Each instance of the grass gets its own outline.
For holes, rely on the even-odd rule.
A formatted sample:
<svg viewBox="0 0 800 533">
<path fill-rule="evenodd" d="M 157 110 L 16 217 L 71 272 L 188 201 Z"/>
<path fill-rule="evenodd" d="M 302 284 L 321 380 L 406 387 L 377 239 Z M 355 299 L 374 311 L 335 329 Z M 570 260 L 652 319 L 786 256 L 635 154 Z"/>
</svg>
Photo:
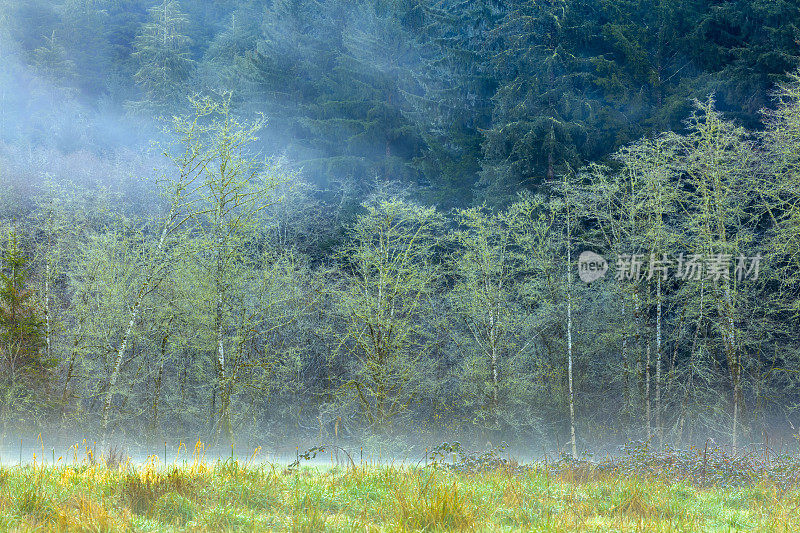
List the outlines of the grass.
<svg viewBox="0 0 800 533">
<path fill-rule="evenodd" d="M 59 462 L 55 465 L 34 464 L 0 468 L 0 531 L 74 531 L 78 532 L 145 531 L 503 531 L 800 531 L 800 490 L 783 488 L 768 481 L 735 487 L 703 486 L 599 470 L 576 475 L 563 469 L 556 473 L 544 468 L 482 470 L 474 472 L 402 466 L 288 469 L 278 465 L 258 465 L 233 461 L 207 463 L 197 452 L 191 461 L 180 465 L 162 465 L 154 458 L 136 467 L 125 461 L 96 461 L 90 457 L 69 465 Z"/>
</svg>

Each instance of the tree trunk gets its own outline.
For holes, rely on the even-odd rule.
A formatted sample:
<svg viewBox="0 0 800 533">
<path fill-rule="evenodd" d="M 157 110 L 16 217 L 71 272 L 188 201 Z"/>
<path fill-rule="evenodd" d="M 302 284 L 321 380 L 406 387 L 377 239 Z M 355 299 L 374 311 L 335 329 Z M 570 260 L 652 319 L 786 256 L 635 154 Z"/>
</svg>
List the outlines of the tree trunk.
<svg viewBox="0 0 800 533">
<path fill-rule="evenodd" d="M 649 441 L 652 435 L 651 416 L 651 391 L 650 366 L 651 346 L 648 338 L 646 346 L 645 377 L 645 407 L 646 429 L 646 439 Z"/>
<path fill-rule="evenodd" d="M 83 326 L 83 322 L 79 322 L 78 331 L 75 336 L 70 356 L 68 370 L 63 389 L 62 398 L 61 414 L 63 419 L 66 413 L 66 408 L 69 398 L 69 388 L 74 372 L 74 363 L 78 349 L 78 345 L 81 339 L 81 333 Z"/>
<path fill-rule="evenodd" d="M 629 412 L 631 402 L 630 383 L 629 374 L 630 370 L 627 358 L 627 332 L 623 332 L 621 354 L 623 373 L 623 389 L 624 409 Z M 624 295 L 623 293 L 622 310 L 623 322 L 625 319 L 626 304 Z"/>
<path fill-rule="evenodd" d="M 151 436 L 154 436 L 158 430 L 159 426 L 159 408 L 161 387 L 166 355 L 166 349 L 169 336 L 164 334 L 161 344 L 161 359 L 159 369 L 155 383 L 153 401 L 153 414 L 151 422 Z"/>
<path fill-rule="evenodd" d="M 117 353 L 114 367 L 106 393 L 103 410 L 103 423 L 102 427 L 103 437 L 103 445 L 105 445 L 109 414 L 109 410 L 121 367 L 125 351 L 146 294 L 156 286 L 155 278 L 156 270 L 160 263 L 167 236 L 171 229 L 177 212 L 177 200 L 174 200 L 163 227 L 153 261 L 148 264 L 145 279 L 137 295 L 135 303 L 130 312 L 130 318 Z"/>
<path fill-rule="evenodd" d="M 111 375 L 105 397 L 103 408 L 103 420 L 102 424 L 103 440 L 103 447 L 105 447 L 105 442 L 107 434 L 110 407 L 126 349 L 144 296 L 144 292 L 142 290 L 137 297 L 136 302 L 130 313 L 130 319 L 121 343 L 117 351 L 114 368 Z"/>
<path fill-rule="evenodd" d="M 216 368 L 217 374 L 217 383 L 216 388 L 219 394 L 220 398 L 219 418 L 217 428 L 218 437 L 221 431 L 224 435 L 226 445 L 232 443 L 232 433 L 229 403 L 229 391 L 226 381 L 223 321 L 222 312 L 222 296 L 220 293 L 217 300 L 216 319 L 216 327 L 215 327 L 217 346 Z"/>
<path fill-rule="evenodd" d="M 642 345 L 642 338 L 641 309 L 639 301 L 639 287 L 637 286 L 633 294 L 634 302 L 634 315 L 637 327 L 635 336 L 636 368 L 637 393 L 635 415 L 637 420 L 646 404 L 647 392 L 645 389 L 645 365 L 643 360 L 643 356 L 645 351 Z M 638 426 L 639 422 L 637 421 L 636 426 L 636 433 L 640 434 L 640 430 Z"/>
<path fill-rule="evenodd" d="M 656 358 L 655 381 L 655 419 L 658 442 L 659 450 L 663 445 L 663 432 L 661 420 L 661 375 L 662 353 L 662 342 L 661 319 L 662 312 L 661 291 L 661 277 L 657 277 L 657 306 L 656 329 Z"/>
<path fill-rule="evenodd" d="M 495 428 L 499 430 L 499 415 L 498 410 L 499 406 L 498 395 L 498 351 L 495 326 L 495 317 L 491 316 L 490 337 L 490 362 L 492 378 L 492 411 L 494 420 Z"/>
<path fill-rule="evenodd" d="M 738 436 L 740 411 L 741 387 L 741 369 L 738 351 L 735 342 L 735 329 L 733 318 L 733 305 L 728 284 L 726 283 L 724 290 L 726 308 L 725 313 L 726 324 L 727 330 L 724 334 L 725 338 L 725 348 L 729 367 L 733 383 L 733 410 L 732 433 L 732 449 L 733 455 L 737 453 Z"/>
<path fill-rule="evenodd" d="M 567 262 L 568 277 L 567 275 L 567 345 L 568 369 L 569 406 L 570 416 L 571 449 L 573 458 L 577 460 L 577 454 L 575 424 L 574 397 L 573 382 L 573 358 L 572 335 L 571 284 L 572 279 L 571 246 L 569 231 L 569 219 L 568 221 Z"/>
<path fill-rule="evenodd" d="M 52 354 L 51 340 L 52 332 L 51 319 L 50 296 L 50 266 L 49 259 L 46 259 L 45 288 L 45 326 L 46 358 L 51 360 Z"/>
<path fill-rule="evenodd" d="M 701 282 L 700 305 L 700 316 L 696 327 L 690 352 L 689 369 L 690 371 L 682 403 L 679 421 L 678 436 L 678 444 L 682 446 L 685 421 L 689 398 L 693 384 L 695 358 L 697 341 L 700 329 L 702 325 L 703 317 L 704 293 L 704 281 Z"/>
</svg>

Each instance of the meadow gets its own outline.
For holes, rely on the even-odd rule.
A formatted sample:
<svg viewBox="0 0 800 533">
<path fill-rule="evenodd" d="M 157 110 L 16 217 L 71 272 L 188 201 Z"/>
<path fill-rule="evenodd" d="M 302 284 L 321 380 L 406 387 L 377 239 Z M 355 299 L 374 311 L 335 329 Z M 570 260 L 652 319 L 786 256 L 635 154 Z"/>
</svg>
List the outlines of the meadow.
<svg viewBox="0 0 800 533">
<path fill-rule="evenodd" d="M 0 531 L 68 531 L 83 532 L 132 531 L 577 531 L 800 531 L 800 492 L 796 488 L 797 463 L 776 457 L 769 461 L 769 469 L 763 456 L 734 458 L 704 450 L 647 456 L 628 454 L 626 458 L 598 463 L 565 459 L 548 464 L 541 462 L 524 465 L 496 455 L 454 455 L 452 461 L 432 453 L 425 464 L 378 465 L 347 461 L 344 465 L 312 466 L 301 460 L 289 465 L 258 461 L 256 451 L 250 458 L 206 461 L 199 442 L 192 454 L 164 465 L 156 455 L 137 465 L 115 450 L 96 458 L 90 448 L 80 457 L 47 459 L 43 464 L 39 455 L 32 463 L 0 467 Z"/>
</svg>

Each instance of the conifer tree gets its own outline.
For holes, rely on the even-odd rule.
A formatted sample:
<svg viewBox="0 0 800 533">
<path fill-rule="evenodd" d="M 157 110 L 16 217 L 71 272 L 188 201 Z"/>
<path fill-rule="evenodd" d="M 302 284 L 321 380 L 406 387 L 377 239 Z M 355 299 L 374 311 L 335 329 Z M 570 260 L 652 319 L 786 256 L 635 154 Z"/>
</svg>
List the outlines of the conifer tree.
<svg viewBox="0 0 800 533">
<path fill-rule="evenodd" d="M 246 60 L 247 54 L 255 50 L 260 34 L 259 27 L 263 13 L 253 3 L 249 2 L 242 5 L 229 14 L 228 20 L 223 28 L 216 34 L 206 50 L 202 60 L 198 65 L 198 76 L 205 89 L 219 91 L 229 91 L 235 93 L 237 101 L 242 101 L 253 96 L 247 83 L 241 75 L 242 71 L 242 65 Z"/>
<path fill-rule="evenodd" d="M 491 56 L 499 50 L 491 48 L 500 44 L 491 38 L 507 8 L 507 2 L 500 0 L 465 1 L 461 0 L 443 0 L 425 8 L 417 38 L 421 65 L 414 70 L 419 93 L 408 93 L 409 108 L 406 113 L 416 122 L 425 143 L 424 151 L 413 161 L 433 190 L 432 198 L 442 205 L 469 203 L 480 172 L 482 132 L 491 126 L 492 100 L 496 87 L 496 79 L 491 67 Z"/>
<path fill-rule="evenodd" d="M 568 167 L 577 168 L 580 162 L 580 146 L 586 141 L 586 121 L 589 117 L 590 107 L 579 95 L 579 78 L 587 65 L 570 51 L 564 26 L 571 4 L 562 0 L 538 1 L 529 0 L 513 3 L 495 32 L 499 51 L 493 56 L 492 65 L 499 84 L 494 100 L 492 126 L 486 133 L 484 144 L 484 163 L 479 184 L 480 196 L 496 204 L 512 197 L 520 187 L 534 188 L 545 180 L 551 181 Z"/>
<path fill-rule="evenodd" d="M 45 44 L 33 51 L 34 58 L 33 62 L 37 69 L 50 79 L 58 83 L 69 84 L 75 80 L 77 73 L 75 62 L 68 58 L 66 49 L 53 31 L 50 37 L 45 37 Z"/>
<path fill-rule="evenodd" d="M 185 97 L 194 68 L 194 62 L 190 56 L 190 38 L 183 32 L 188 20 L 181 10 L 178 0 L 163 0 L 160 4 L 149 9 L 148 21 L 144 23 L 135 39 L 132 57 L 139 67 L 133 78 L 144 94 L 145 100 L 131 105 L 164 114 Z"/>
<path fill-rule="evenodd" d="M 22 375 L 41 377 L 41 373 L 50 366 L 52 362 L 42 358 L 40 351 L 44 344 L 44 320 L 32 297 L 32 292 L 29 286 L 30 274 L 27 257 L 20 248 L 15 229 L 8 234 L 8 244 L 3 257 L 3 271 L 0 275 L 0 338 L 3 360 L 8 382 L 14 382 L 16 378 Z"/>
<path fill-rule="evenodd" d="M 107 90 L 110 77 L 108 73 L 116 68 L 112 63 L 111 46 L 108 39 L 110 29 L 108 9 L 111 3 L 107 0 L 67 0 L 59 6 L 61 17 L 59 26 L 51 39 L 57 38 L 66 47 L 65 67 L 67 74 L 73 74 L 72 80 L 85 94 L 100 95 Z M 50 42 L 47 47 L 57 47 L 53 52 L 57 52 L 58 42 Z M 68 69 L 74 69 L 74 74 Z M 65 81 L 70 81 L 68 77 Z"/>
</svg>

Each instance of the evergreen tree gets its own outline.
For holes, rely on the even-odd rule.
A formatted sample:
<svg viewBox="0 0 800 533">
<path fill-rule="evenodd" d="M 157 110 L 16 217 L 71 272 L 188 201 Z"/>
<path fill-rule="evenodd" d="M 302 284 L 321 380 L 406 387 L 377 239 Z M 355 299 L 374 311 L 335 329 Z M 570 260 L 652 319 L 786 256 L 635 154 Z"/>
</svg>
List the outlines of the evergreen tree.
<svg viewBox="0 0 800 533">
<path fill-rule="evenodd" d="M 75 62 L 68 58 L 66 49 L 56 36 L 55 30 L 49 38 L 45 37 L 45 44 L 33 51 L 33 63 L 39 72 L 56 83 L 68 85 L 73 84 L 77 77 L 77 72 Z"/>
<path fill-rule="evenodd" d="M 20 248 L 16 231 L 11 231 L 8 237 L 8 245 L 3 258 L 3 271 L 0 275 L 0 338 L 3 362 L 8 382 L 14 382 L 16 378 L 22 375 L 41 377 L 41 373 L 52 365 L 52 361 L 42 359 L 40 351 L 44 344 L 44 322 L 41 312 L 33 301 L 32 292 L 29 286 L 30 272 L 28 265 L 28 258 Z"/>
<path fill-rule="evenodd" d="M 402 4 L 387 3 L 387 7 L 374 6 L 367 2 L 349 13 L 348 28 L 342 35 L 342 51 L 332 74 L 336 89 L 327 100 L 320 103 L 318 114 L 312 115 L 307 123 L 312 131 L 319 131 L 324 138 L 332 140 L 343 136 L 346 153 L 363 159 L 363 176 L 368 179 L 376 176 L 385 181 L 393 180 L 408 181 L 413 175 L 407 164 L 419 151 L 420 141 L 414 128 L 402 114 L 407 80 L 411 78 L 409 64 L 413 59 L 414 49 L 410 44 L 411 36 L 402 23 L 405 16 Z"/>
<path fill-rule="evenodd" d="M 132 57 L 139 67 L 133 78 L 146 97 L 142 102 L 132 103 L 133 108 L 140 107 L 164 114 L 181 103 L 187 93 L 194 66 L 189 50 L 190 40 L 183 32 L 188 21 L 187 17 L 181 12 L 180 5 L 176 0 L 163 0 L 160 5 L 155 6 L 148 10 L 148 21 L 143 24 L 135 39 Z"/>
<path fill-rule="evenodd" d="M 717 93 L 718 108 L 738 120 L 745 126 L 753 128 L 759 127 L 759 111 L 770 106 L 770 92 L 777 82 L 786 81 L 786 74 L 800 66 L 800 7 L 794 0 L 779 0 L 767 2 L 756 0 L 734 0 L 723 2 L 712 0 L 700 0 L 695 4 L 698 14 L 693 28 L 686 43 L 688 55 L 705 71 L 715 74 L 703 91 Z"/>
<path fill-rule="evenodd" d="M 202 61 L 198 65 L 198 74 L 204 87 L 217 91 L 229 91 L 234 93 L 235 101 L 241 102 L 244 98 L 253 97 L 241 75 L 241 63 L 246 60 L 247 54 L 254 52 L 260 33 L 261 17 L 263 13 L 254 2 L 245 2 L 227 15 L 227 21 L 213 37 L 204 53 Z"/>
<path fill-rule="evenodd" d="M 564 23 L 568 16 L 571 3 L 561 0 L 536 1 L 524 0 L 513 3 L 495 32 L 498 51 L 493 57 L 492 65 L 499 84 L 494 100 L 492 126 L 485 134 L 483 168 L 479 185 L 480 197 L 494 204 L 506 202 L 522 187 L 534 188 L 546 180 L 551 181 L 568 166 L 577 169 L 581 160 L 581 151 L 589 136 L 587 122 L 592 112 L 589 103 L 582 96 L 582 79 L 588 63 L 573 54 L 566 39 Z"/>
<path fill-rule="evenodd" d="M 376 178 L 410 180 L 415 173 L 406 165 L 418 151 L 421 142 L 409 120 L 402 115 L 404 89 L 410 76 L 408 65 L 413 52 L 409 35 L 401 22 L 404 14 L 402 7 L 373 6 L 369 1 L 353 5 L 336 2 L 322 4 L 305 0 L 280 0 L 265 13 L 263 28 L 264 35 L 247 61 L 245 75 L 253 85 L 255 100 L 264 111 L 276 137 L 264 139 L 273 147 L 285 149 L 311 179 L 325 186 L 335 180 L 353 178 L 362 183 L 369 183 Z M 287 144 L 286 133 L 290 133 L 292 138 Z"/>
<path fill-rule="evenodd" d="M 496 90 L 496 82 L 491 67 L 491 56 L 498 51 L 492 48 L 492 34 L 506 11 L 506 2 L 499 0 L 464 1 L 460 0 L 443 0 L 425 8 L 422 27 L 418 31 L 418 45 L 422 63 L 415 71 L 419 94 L 409 93 L 410 109 L 406 112 L 416 122 L 425 143 L 422 153 L 414 161 L 414 166 L 422 172 L 426 182 L 433 186 L 430 199 L 443 206 L 469 203 L 480 172 L 482 132 L 490 127 L 492 108 L 491 98 Z"/>
<path fill-rule="evenodd" d="M 96 97 L 107 91 L 110 74 L 116 68 L 112 63 L 111 48 L 108 40 L 109 26 L 108 8 L 111 3 L 107 0 L 67 0 L 59 7 L 61 18 L 56 34 L 65 45 L 70 60 L 74 62 L 74 67 L 79 75 L 74 77 L 74 81 L 84 94 Z"/>
</svg>

